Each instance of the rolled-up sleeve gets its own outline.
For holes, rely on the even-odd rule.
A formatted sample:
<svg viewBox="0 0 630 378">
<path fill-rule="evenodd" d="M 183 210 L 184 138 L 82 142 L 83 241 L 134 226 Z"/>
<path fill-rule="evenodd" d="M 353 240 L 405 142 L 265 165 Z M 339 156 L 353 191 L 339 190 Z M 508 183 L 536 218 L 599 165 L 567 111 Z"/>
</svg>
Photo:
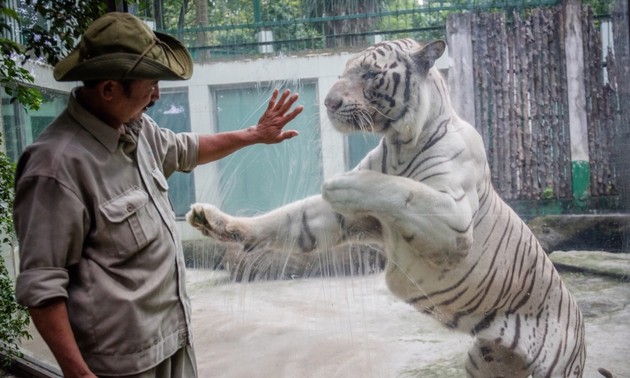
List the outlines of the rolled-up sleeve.
<svg viewBox="0 0 630 378">
<path fill-rule="evenodd" d="M 68 297 L 67 288 L 69 281 L 69 269 L 78 262 L 81 256 L 82 246 L 88 222 L 84 206 L 73 192 L 53 178 L 42 176 L 22 177 L 17 183 L 14 209 L 14 222 L 19 244 L 20 258 L 20 272 L 16 281 L 16 296 L 19 303 L 29 307 L 40 306 L 53 299 Z"/>
<path fill-rule="evenodd" d="M 158 153 L 163 173 L 167 178 L 176 171 L 183 172 L 190 172 L 198 165 L 199 151 L 199 138 L 198 134 L 189 132 L 177 133 L 165 128 L 160 128 L 146 113 L 143 117 L 143 123 L 142 131 L 153 151 Z"/>
</svg>

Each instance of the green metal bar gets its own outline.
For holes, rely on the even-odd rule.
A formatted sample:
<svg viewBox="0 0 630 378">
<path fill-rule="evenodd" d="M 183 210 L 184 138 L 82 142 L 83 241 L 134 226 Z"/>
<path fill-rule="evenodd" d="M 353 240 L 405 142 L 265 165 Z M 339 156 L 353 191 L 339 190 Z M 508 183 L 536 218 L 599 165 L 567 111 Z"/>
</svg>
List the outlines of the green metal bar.
<svg viewBox="0 0 630 378">
<path fill-rule="evenodd" d="M 340 35 L 325 35 L 324 38 L 331 38 L 343 36 L 368 36 L 380 34 L 385 35 L 404 33 L 406 33 L 436 31 L 441 31 L 445 32 L 445 26 L 441 26 L 439 27 L 431 27 L 404 29 L 396 29 L 392 30 L 371 32 L 351 33 Z M 222 44 L 202 46 L 192 46 L 187 48 L 192 51 L 209 50 L 213 50 L 240 47 L 256 47 L 261 44 L 254 42 L 242 43 Z M 319 37 L 315 37 L 311 38 L 301 38 L 293 39 L 275 40 L 274 43 L 279 45 L 286 44 L 291 44 L 297 42 L 306 42 L 319 40 Z"/>
<path fill-rule="evenodd" d="M 367 13 L 338 16 L 331 16 L 307 18 L 299 20 L 302 24 L 347 20 L 356 20 L 370 18 L 375 18 L 393 16 L 401 16 L 413 14 L 433 14 L 448 11 L 483 10 L 492 9 L 500 9 L 505 8 L 500 6 L 488 4 L 489 5 L 475 5 L 471 7 L 465 6 L 454 6 L 432 7 L 426 8 L 422 7 L 411 9 Z M 262 21 L 255 21 L 260 19 L 260 8 L 258 10 L 258 16 L 256 16 L 256 4 L 260 5 L 258 0 L 254 0 L 254 23 L 244 24 L 219 25 L 200 28 L 176 29 L 159 30 L 169 34 L 178 33 L 185 33 L 208 32 L 222 30 L 226 30 L 245 29 L 249 28 L 256 29 L 270 27 L 279 27 L 294 24 L 296 20 Z M 560 2 L 556 0 L 542 0 L 537 4 L 522 4 L 522 9 L 538 6 L 549 6 L 556 5 Z"/>
<path fill-rule="evenodd" d="M 590 195 L 590 165 L 588 161 L 572 161 L 572 176 L 573 198 L 579 201 L 582 200 L 586 200 Z"/>
<path fill-rule="evenodd" d="M 255 23 L 260 23 L 261 21 L 261 15 L 260 0 L 253 0 L 254 20 Z"/>
</svg>

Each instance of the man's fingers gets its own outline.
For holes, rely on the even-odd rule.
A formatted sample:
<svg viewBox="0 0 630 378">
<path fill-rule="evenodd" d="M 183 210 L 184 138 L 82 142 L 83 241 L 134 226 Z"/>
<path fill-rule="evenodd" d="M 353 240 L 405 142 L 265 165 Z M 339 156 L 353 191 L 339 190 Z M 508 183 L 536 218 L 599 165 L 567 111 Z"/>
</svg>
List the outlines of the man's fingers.
<svg viewBox="0 0 630 378">
<path fill-rule="evenodd" d="M 299 133 L 295 130 L 289 130 L 281 133 L 280 138 L 281 136 L 281 141 L 283 141 L 294 137 L 299 135 Z"/>
<path fill-rule="evenodd" d="M 298 100 L 299 96 L 296 92 L 295 94 L 293 94 L 283 106 L 281 109 L 281 111 L 283 114 L 290 109 L 293 104 Z"/>
<path fill-rule="evenodd" d="M 283 109 L 286 105 L 285 100 L 286 102 L 287 97 L 289 97 L 290 93 L 291 93 L 289 89 L 286 89 L 282 94 L 282 95 L 276 104 L 276 108 L 281 109 Z M 289 99 L 289 103 L 291 100 L 292 99 Z"/>
<path fill-rule="evenodd" d="M 279 93 L 279 91 L 276 87 L 272 92 L 272 96 L 268 104 L 268 110 L 272 109 L 276 105 L 275 101 Z"/>
<path fill-rule="evenodd" d="M 290 113 L 284 116 L 287 123 L 291 121 L 298 115 L 303 111 L 304 107 L 301 105 L 297 107 Z"/>
</svg>

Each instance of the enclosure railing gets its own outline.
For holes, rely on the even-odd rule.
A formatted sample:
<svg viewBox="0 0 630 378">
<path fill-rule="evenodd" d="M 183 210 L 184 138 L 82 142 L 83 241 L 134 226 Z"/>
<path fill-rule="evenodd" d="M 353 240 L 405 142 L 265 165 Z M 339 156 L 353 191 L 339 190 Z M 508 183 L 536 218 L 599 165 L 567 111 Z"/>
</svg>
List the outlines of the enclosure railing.
<svg viewBox="0 0 630 378">
<path fill-rule="evenodd" d="M 302 55 L 342 49 L 351 50 L 360 49 L 382 40 L 406 37 L 422 40 L 444 37 L 445 20 L 448 14 L 463 11 L 500 10 L 508 12 L 536 7 L 557 5 L 561 0 L 461 0 L 457 1 L 409 0 L 380 1 L 376 0 L 284 0 L 266 3 L 262 8 L 259 0 L 251 2 L 214 2 L 214 6 L 208 10 L 208 25 L 195 28 L 159 28 L 163 21 L 156 22 L 157 30 L 176 36 L 183 41 L 197 61 L 219 60 L 270 55 Z M 244 8 L 247 4 L 253 9 Z"/>
</svg>

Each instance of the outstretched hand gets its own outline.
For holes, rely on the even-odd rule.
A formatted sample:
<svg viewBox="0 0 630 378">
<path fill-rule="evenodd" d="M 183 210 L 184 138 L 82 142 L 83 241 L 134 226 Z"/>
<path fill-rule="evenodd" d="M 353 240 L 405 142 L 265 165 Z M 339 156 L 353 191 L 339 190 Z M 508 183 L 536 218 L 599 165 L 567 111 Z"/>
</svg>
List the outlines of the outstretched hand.
<svg viewBox="0 0 630 378">
<path fill-rule="evenodd" d="M 295 130 L 283 130 L 284 126 L 292 120 L 303 111 L 303 106 L 299 105 L 291 111 L 289 111 L 294 103 L 298 100 L 299 95 L 295 93 L 291 95 L 291 91 L 286 89 L 278 100 L 279 90 L 275 88 L 266 110 L 256 125 L 252 127 L 252 132 L 254 132 L 258 143 L 272 144 L 279 143 L 287 139 L 297 136 L 298 132 Z"/>
</svg>

